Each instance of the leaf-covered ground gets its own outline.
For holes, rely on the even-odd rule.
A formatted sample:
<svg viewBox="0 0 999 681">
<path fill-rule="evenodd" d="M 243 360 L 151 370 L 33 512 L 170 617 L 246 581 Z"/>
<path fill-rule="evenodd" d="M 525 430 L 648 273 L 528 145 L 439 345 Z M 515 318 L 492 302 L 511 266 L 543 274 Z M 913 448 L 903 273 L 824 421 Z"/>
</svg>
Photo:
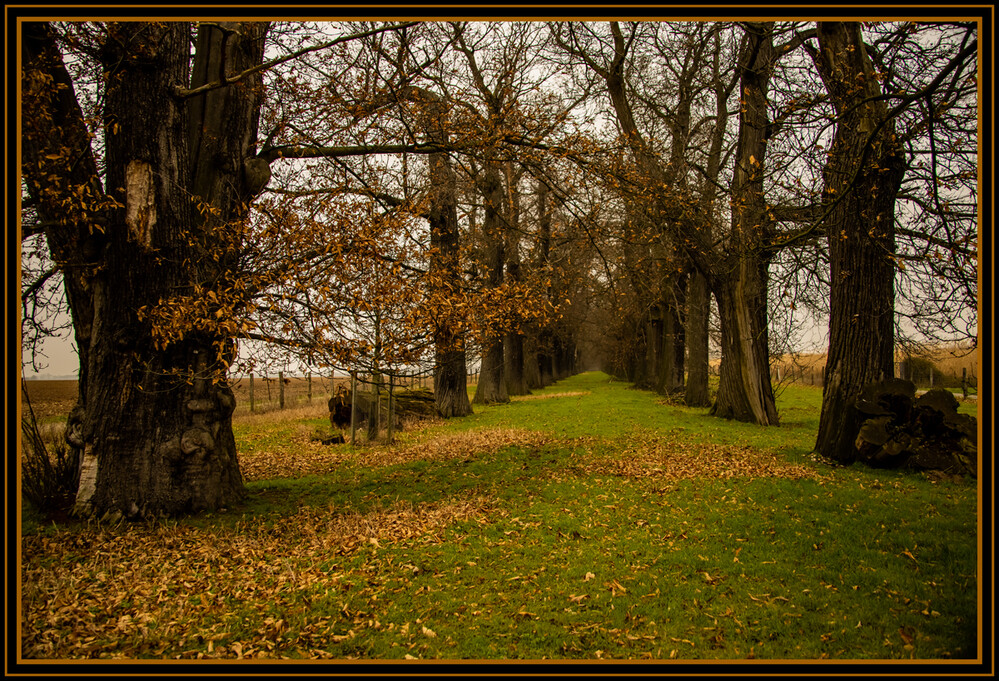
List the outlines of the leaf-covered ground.
<svg viewBox="0 0 999 681">
<path fill-rule="evenodd" d="M 242 507 L 187 520 L 127 525 L 80 524 L 37 528 L 22 539 L 21 655 L 26 658 L 552 659 L 799 659 L 956 658 L 974 656 L 976 624 L 976 490 L 969 481 L 937 481 L 913 474 L 825 467 L 807 458 L 815 405 L 812 393 L 792 394 L 780 432 L 720 422 L 698 411 L 658 404 L 654 395 L 628 389 L 598 374 L 575 377 L 523 401 L 480 409 L 472 418 L 406 432 L 396 445 L 324 446 L 312 440 L 323 418 L 257 421 L 236 430 L 249 497 Z"/>
</svg>

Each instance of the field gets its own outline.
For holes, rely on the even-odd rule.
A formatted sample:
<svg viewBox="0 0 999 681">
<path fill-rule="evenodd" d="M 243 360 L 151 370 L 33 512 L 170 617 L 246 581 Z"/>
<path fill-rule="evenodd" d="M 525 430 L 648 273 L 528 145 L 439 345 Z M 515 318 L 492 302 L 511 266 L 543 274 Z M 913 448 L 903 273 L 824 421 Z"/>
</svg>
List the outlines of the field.
<svg viewBox="0 0 999 681">
<path fill-rule="evenodd" d="M 24 383 L 27 389 L 27 401 L 22 391 L 22 409 L 26 414 L 29 399 L 31 408 L 36 418 L 39 423 L 50 423 L 65 420 L 77 400 L 77 380 L 29 380 Z"/>
<path fill-rule="evenodd" d="M 26 382 L 34 411 L 41 424 L 64 420 L 76 400 L 76 381 L 58 380 L 31 380 Z M 235 378 L 230 382 L 237 401 L 236 416 L 251 412 L 260 413 L 281 409 L 282 382 L 276 375 L 264 376 L 253 377 L 252 400 L 251 395 L 251 379 L 247 376 Z M 936 384 L 959 390 L 962 370 L 966 371 L 973 393 L 979 373 L 976 354 L 957 347 L 941 346 L 926 352 L 938 373 Z M 823 369 L 826 362 L 826 354 L 815 353 L 783 357 L 773 362 L 772 375 L 777 391 L 787 385 L 810 385 L 821 386 Z M 284 409 L 324 405 L 333 391 L 334 379 L 329 376 L 314 375 L 310 377 L 290 376 L 284 380 Z M 424 376 L 404 382 L 408 385 L 432 386 L 432 379 Z M 349 385 L 350 378 L 337 376 L 335 380 L 337 384 Z M 469 384 L 474 384 L 474 376 L 469 376 Z M 717 360 L 712 367 L 717 374 Z"/>
<path fill-rule="evenodd" d="M 26 659 L 139 658 L 147 659 L 470 660 L 643 660 L 666 665 L 675 660 L 953 660 L 974 658 L 978 652 L 977 489 L 975 481 L 882 470 L 834 467 L 810 459 L 822 391 L 810 386 L 789 386 L 780 394 L 781 427 L 765 428 L 716 419 L 590 372 L 504 405 L 477 408 L 472 417 L 401 431 L 395 444 L 323 446 L 315 438 L 330 429 L 322 403 L 236 417 L 234 427 L 248 494 L 244 504 L 222 512 L 152 524 L 46 523 L 26 513 L 22 543 L 21 654 Z"/>
<path fill-rule="evenodd" d="M 36 417 L 41 424 L 64 420 L 75 403 L 78 383 L 74 380 L 28 380 L 26 384 L 29 398 Z M 236 416 L 253 412 L 266 412 L 280 409 L 282 384 L 277 376 L 254 376 L 251 402 L 250 377 L 243 377 L 232 381 L 231 386 L 237 401 Z M 333 379 L 316 375 L 311 377 L 291 376 L 284 379 L 284 408 L 291 409 L 313 405 L 324 406 L 332 393 Z M 406 381 L 406 385 L 432 386 L 432 381 L 425 376 L 419 379 Z M 350 379 L 337 376 L 336 384 L 349 385 Z M 22 394 L 22 405 L 26 405 Z"/>
</svg>

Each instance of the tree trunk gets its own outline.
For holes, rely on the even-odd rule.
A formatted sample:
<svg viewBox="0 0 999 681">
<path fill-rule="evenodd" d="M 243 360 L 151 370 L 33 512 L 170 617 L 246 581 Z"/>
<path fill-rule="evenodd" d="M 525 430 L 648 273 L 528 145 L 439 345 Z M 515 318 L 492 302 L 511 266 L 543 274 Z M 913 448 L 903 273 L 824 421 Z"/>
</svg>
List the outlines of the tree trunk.
<svg viewBox="0 0 999 681">
<path fill-rule="evenodd" d="M 524 336 L 516 332 L 510 332 L 505 335 L 504 342 L 504 349 L 506 381 L 508 395 L 526 395 L 530 393 L 527 384 L 525 369 L 526 358 Z"/>
<path fill-rule="evenodd" d="M 774 56 L 772 23 L 747 24 L 747 40 L 741 63 L 739 134 L 732 183 L 733 203 L 732 226 L 726 255 L 712 273 L 712 284 L 718 304 L 722 336 L 722 355 L 719 390 L 711 410 L 713 415 L 765 425 L 777 425 L 778 418 L 769 370 L 767 303 L 769 224 L 763 184 L 768 126 L 768 90 Z"/>
<path fill-rule="evenodd" d="M 457 214 L 457 184 L 454 170 L 447 153 L 436 153 L 429 156 L 430 192 L 430 206 L 428 215 L 431 243 L 429 268 L 431 297 L 440 298 L 442 302 L 451 300 L 459 293 L 458 286 L 462 278 L 460 267 L 460 235 Z M 438 412 L 443 418 L 462 417 L 473 413 L 467 390 L 467 370 L 465 336 L 460 330 L 464 320 L 446 313 L 434 320 L 433 331 L 435 358 L 433 378 L 434 394 Z M 447 125 L 448 111 L 444 100 L 433 93 L 420 89 L 420 94 L 432 104 L 427 108 L 431 115 L 425 126 L 429 141 L 446 144 L 448 139 Z M 450 305 L 436 305 L 437 310 L 450 310 Z"/>
<path fill-rule="evenodd" d="M 665 394 L 672 394 L 683 391 L 684 383 L 685 348 L 685 336 L 684 321 L 681 309 L 685 301 L 685 277 L 680 281 L 671 281 L 662 305 L 661 339 L 659 355 L 659 364 L 656 369 L 656 391 Z"/>
<path fill-rule="evenodd" d="M 764 425 L 777 425 L 778 418 L 769 370 L 768 337 L 766 320 L 767 262 L 759 263 L 755 257 L 739 258 L 733 273 L 719 283 L 716 292 L 722 329 L 722 356 L 718 394 L 710 411 L 711 415 Z"/>
<path fill-rule="evenodd" d="M 644 360 L 637 373 L 636 387 L 655 391 L 658 387 L 661 364 L 661 358 L 663 347 L 663 327 L 662 312 L 657 305 L 650 313 L 651 318 L 647 318 L 643 325 L 644 333 L 638 337 L 640 347 L 644 344 Z"/>
<path fill-rule="evenodd" d="M 687 318 L 688 371 L 685 398 L 685 403 L 689 406 L 702 407 L 711 405 L 709 389 L 709 324 L 711 304 L 709 281 L 703 271 L 695 268 L 690 276 L 688 286 Z M 703 218 L 701 230 L 710 241 L 715 231 L 715 209 L 718 191 L 716 187 L 723 161 L 723 150 L 730 112 L 729 102 L 730 88 L 735 86 L 735 81 L 727 81 L 722 77 L 721 54 L 721 26 L 716 23 L 711 32 L 713 47 L 711 61 L 711 80 L 715 106 L 715 121 L 708 149 L 706 171 L 702 184 L 701 214 Z"/>
<path fill-rule="evenodd" d="M 83 456 L 82 434 L 88 378 L 89 356 L 94 316 L 91 281 L 106 238 L 104 232 L 108 209 L 83 115 L 50 24 L 25 22 L 22 35 L 22 111 L 31 113 L 21 118 L 22 176 L 30 196 L 35 200 L 49 250 L 62 275 L 67 304 L 70 309 L 79 361 L 77 401 L 69 416 L 65 433 L 66 442 L 79 458 Z M 76 201 L 66 202 L 67 196 L 74 197 Z"/>
<path fill-rule="evenodd" d="M 472 413 L 472 408 L 468 397 L 466 353 L 463 342 L 460 347 L 452 350 L 441 349 L 439 344 L 435 356 L 436 360 L 434 371 L 434 394 L 439 415 L 445 418 L 459 417 L 468 415 Z"/>
<path fill-rule="evenodd" d="M 819 22 L 818 31 L 820 49 L 812 54 L 839 116 L 830 158 L 824 171 L 825 202 L 829 209 L 827 228 L 831 269 L 830 316 L 830 342 L 824 376 L 823 401 L 815 450 L 822 455 L 847 464 L 856 457 L 855 441 L 860 425 L 853 403 L 866 385 L 894 376 L 894 213 L 897 193 L 906 168 L 884 102 L 877 99 L 882 91 L 863 43 L 860 24 L 849 22 Z"/>
<path fill-rule="evenodd" d="M 524 379 L 525 385 L 528 391 L 543 388 L 540 366 L 540 356 L 538 348 L 538 333 L 536 325 L 532 325 L 530 332 L 524 336 Z"/>
<path fill-rule="evenodd" d="M 702 407 L 710 405 L 708 382 L 709 355 L 708 348 L 708 326 L 710 303 L 707 282 L 703 275 L 695 271 L 690 276 L 688 286 L 686 324 L 687 368 L 686 387 L 684 401 L 687 406 Z"/>
<path fill-rule="evenodd" d="M 506 167 L 506 185 L 508 197 L 506 215 L 505 244 L 506 266 L 506 279 L 512 283 L 519 282 L 522 275 L 519 248 L 520 201 L 512 166 L 508 163 Z M 529 395 L 525 374 L 525 361 L 524 336 L 517 328 L 506 333 L 504 340 L 504 348 L 507 391 L 509 395 Z"/>
<path fill-rule="evenodd" d="M 559 336 L 555 336 L 555 346 L 553 368 L 554 377 L 556 381 L 562 380 L 571 376 L 576 372 L 576 345 L 574 340 L 571 335 L 567 337 Z"/>
<path fill-rule="evenodd" d="M 499 170 L 491 163 L 485 170 L 482 182 L 482 192 L 485 202 L 485 215 L 483 223 L 483 237 L 485 241 L 486 255 L 487 285 L 495 288 L 503 284 L 504 272 L 504 233 L 501 214 L 503 202 L 502 187 Z M 473 402 L 477 404 L 485 404 L 509 402 L 509 395 L 506 383 L 503 334 L 488 330 L 483 341 L 480 374 Z"/>
<path fill-rule="evenodd" d="M 90 343 L 81 349 L 83 386 L 81 439 L 84 465 L 75 508 L 78 514 L 120 514 L 126 517 L 169 515 L 223 507 L 240 498 L 244 491 L 230 424 L 235 399 L 223 378 L 234 351 L 231 335 L 219 324 L 187 328 L 181 322 L 171 325 L 163 303 L 190 304 L 196 290 L 206 294 L 225 284 L 224 272 L 237 248 L 233 231 L 244 218 L 251 195 L 245 188 L 243 163 L 253 156 L 261 83 L 259 75 L 232 87 L 184 100 L 175 91 L 191 84 L 189 24 L 128 22 L 108 25 L 109 36 L 102 56 L 109 83 L 105 99 L 107 188 L 111 197 L 123 207 L 109 213 L 97 270 L 91 282 L 91 301 L 71 301 L 74 320 L 93 319 Z M 238 31 L 223 40 L 220 29 L 203 25 L 197 44 L 195 71 L 210 79 L 219 75 L 204 63 L 218 63 L 223 49 L 227 69 L 238 71 L 261 62 L 266 23 L 238 24 Z M 203 218 L 192 198 L 212 207 Z M 203 139 L 194 145 L 190 133 L 200 129 Z M 192 162 L 192 146 L 197 147 L 199 160 Z"/>
<path fill-rule="evenodd" d="M 370 396 L 370 403 L 372 406 L 368 413 L 367 434 L 367 442 L 373 442 L 379 439 L 382 422 L 381 398 L 382 376 L 378 371 L 372 373 L 372 382 Z"/>
<path fill-rule="evenodd" d="M 538 223 L 539 231 L 539 262 L 537 267 L 549 276 L 551 273 L 551 227 L 552 215 L 549 209 L 548 195 L 549 187 L 542 181 L 538 181 L 537 190 Z M 551 322 L 547 322 L 537 333 L 536 351 L 539 379 L 539 387 L 545 387 L 554 383 L 552 352 L 553 352 L 553 341 L 551 327 Z M 554 297 L 550 281 L 546 291 L 549 301 Z"/>
</svg>

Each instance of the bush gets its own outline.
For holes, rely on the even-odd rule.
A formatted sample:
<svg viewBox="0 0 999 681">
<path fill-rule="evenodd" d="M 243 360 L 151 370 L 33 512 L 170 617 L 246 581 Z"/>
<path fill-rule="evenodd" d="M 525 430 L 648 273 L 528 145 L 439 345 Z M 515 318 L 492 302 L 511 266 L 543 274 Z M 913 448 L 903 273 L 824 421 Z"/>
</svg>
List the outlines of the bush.
<svg viewBox="0 0 999 681">
<path fill-rule="evenodd" d="M 49 514 L 67 510 L 74 501 L 79 482 L 79 457 L 69 449 L 65 442 L 51 443 L 51 450 L 39 430 L 33 414 L 29 409 L 28 415 L 22 418 L 22 496 L 40 512 Z"/>
</svg>

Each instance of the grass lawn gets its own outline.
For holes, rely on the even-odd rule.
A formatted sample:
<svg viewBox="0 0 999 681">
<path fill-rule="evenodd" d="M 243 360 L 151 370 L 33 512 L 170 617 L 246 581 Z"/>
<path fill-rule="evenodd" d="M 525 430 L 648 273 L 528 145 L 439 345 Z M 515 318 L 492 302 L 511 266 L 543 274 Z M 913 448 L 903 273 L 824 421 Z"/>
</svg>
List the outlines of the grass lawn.
<svg viewBox="0 0 999 681">
<path fill-rule="evenodd" d="M 836 468 L 811 460 L 821 394 L 818 388 L 789 386 L 778 397 L 782 426 L 765 428 L 717 419 L 589 372 L 504 405 L 477 407 L 474 416 L 399 433 L 395 445 L 322 446 L 311 436 L 330 427 L 320 411 L 242 419 L 234 427 L 249 494 L 244 504 L 220 513 L 147 525 L 25 523 L 22 545 L 22 655 L 26 658 L 258 658 L 464 659 L 797 660 L 957 659 L 977 656 L 977 492 L 975 482 L 864 468 Z"/>
</svg>

